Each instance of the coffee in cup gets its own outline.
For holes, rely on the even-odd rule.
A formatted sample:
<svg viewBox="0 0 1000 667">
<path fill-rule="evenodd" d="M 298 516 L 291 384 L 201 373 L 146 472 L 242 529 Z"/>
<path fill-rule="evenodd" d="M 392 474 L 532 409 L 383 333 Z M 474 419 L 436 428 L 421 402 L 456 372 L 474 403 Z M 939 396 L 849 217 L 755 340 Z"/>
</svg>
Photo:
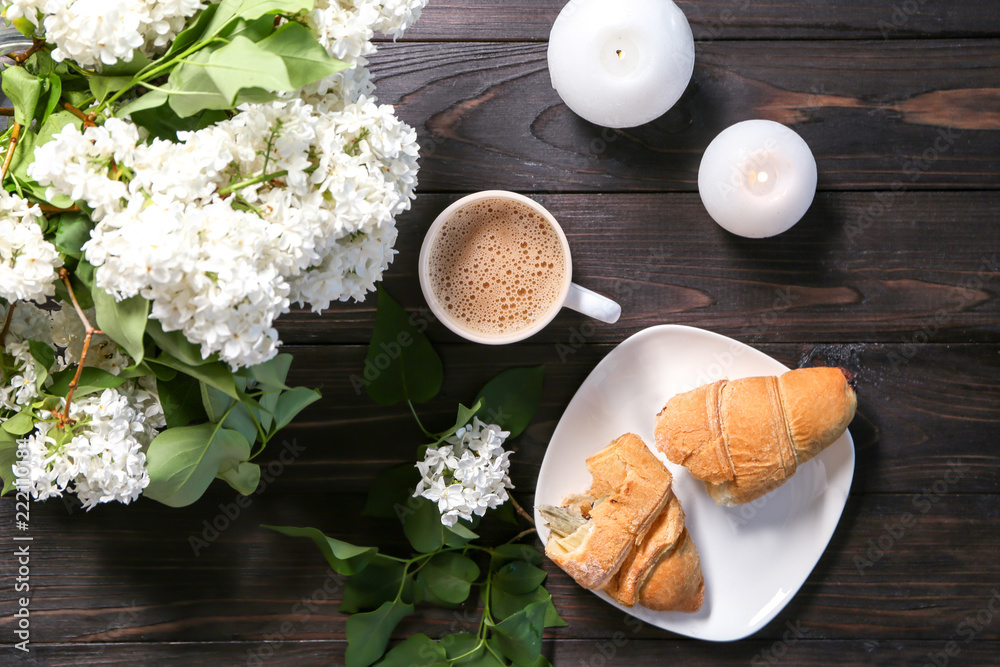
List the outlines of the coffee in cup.
<svg viewBox="0 0 1000 667">
<path fill-rule="evenodd" d="M 523 340 L 544 328 L 564 306 L 605 322 L 615 323 L 622 310 L 614 301 L 571 282 L 572 266 L 569 244 L 559 223 L 543 206 L 525 196 L 505 191 L 485 191 L 462 198 L 439 215 L 426 234 L 419 258 L 419 278 L 422 290 L 434 315 L 452 331 L 473 342 L 497 345 Z"/>
<path fill-rule="evenodd" d="M 493 197 L 479 199 L 455 210 L 443 224 L 428 255 L 427 275 L 430 288 L 443 312 L 462 329 L 486 337 L 506 337 L 531 328 L 561 305 L 564 288 L 568 282 L 567 258 L 562 239 L 554 226 L 534 208 L 514 199 Z"/>
</svg>

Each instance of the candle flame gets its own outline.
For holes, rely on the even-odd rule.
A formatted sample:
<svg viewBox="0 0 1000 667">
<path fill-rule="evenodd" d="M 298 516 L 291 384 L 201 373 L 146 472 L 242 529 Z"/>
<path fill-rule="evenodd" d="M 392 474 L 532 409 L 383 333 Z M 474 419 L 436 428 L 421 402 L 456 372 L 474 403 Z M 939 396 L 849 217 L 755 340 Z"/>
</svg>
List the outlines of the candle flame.
<svg viewBox="0 0 1000 667">
<path fill-rule="evenodd" d="M 759 172 L 757 176 L 757 180 L 762 183 L 767 182 L 769 178 L 768 173 L 766 172 Z"/>
<path fill-rule="evenodd" d="M 616 52 L 617 55 L 620 60 L 623 60 L 625 56 L 623 51 L 619 49 Z"/>
</svg>

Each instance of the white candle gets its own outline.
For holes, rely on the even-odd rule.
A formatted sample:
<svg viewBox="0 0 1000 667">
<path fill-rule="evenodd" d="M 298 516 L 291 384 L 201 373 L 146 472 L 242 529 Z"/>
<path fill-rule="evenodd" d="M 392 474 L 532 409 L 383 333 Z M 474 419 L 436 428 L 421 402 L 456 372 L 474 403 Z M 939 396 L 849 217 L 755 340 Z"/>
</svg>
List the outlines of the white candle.
<svg viewBox="0 0 1000 667">
<path fill-rule="evenodd" d="M 724 228 L 737 235 L 753 238 L 770 237 L 786 231 L 801 219 L 812 204 L 817 186 L 817 169 L 814 157 L 806 142 L 796 133 L 784 125 L 768 120 L 753 120 L 738 123 L 726 129 L 714 139 L 705 152 L 700 166 L 698 184 L 702 200 L 711 217 Z"/>
<path fill-rule="evenodd" d="M 691 78 L 694 64 L 694 41 L 690 27 L 682 11 L 670 0 L 571 0 L 562 10 L 552 29 L 548 49 L 548 63 L 553 86 L 568 106 L 581 117 L 597 125 L 614 128 L 633 127 L 655 120 L 673 106 L 685 91 Z"/>
</svg>

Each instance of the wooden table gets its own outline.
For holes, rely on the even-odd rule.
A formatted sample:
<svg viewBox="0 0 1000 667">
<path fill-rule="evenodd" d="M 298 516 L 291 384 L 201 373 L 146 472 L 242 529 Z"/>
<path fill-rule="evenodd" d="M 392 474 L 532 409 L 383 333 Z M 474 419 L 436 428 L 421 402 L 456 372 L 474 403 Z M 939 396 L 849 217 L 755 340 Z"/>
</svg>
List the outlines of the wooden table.
<svg viewBox="0 0 1000 667">
<path fill-rule="evenodd" d="M 550 435 L 570 398 L 594 365 L 624 338 L 652 324 L 675 323 L 701 327 L 747 342 L 793 367 L 816 363 L 844 365 L 858 375 L 859 411 L 851 429 L 857 445 L 857 469 L 846 511 L 824 556 L 798 594 L 773 622 L 751 639 L 720 646 L 633 624 L 551 566 L 548 584 L 569 627 L 549 633 L 544 652 L 556 665 L 765 664 L 997 664 L 1000 654 L 1000 472 L 1000 220 L 1000 4 L 978 0 L 818 0 L 796 3 L 759 3 L 748 0 L 680 0 L 698 40 L 695 76 L 683 100 L 662 119 L 640 128 L 614 132 L 590 125 L 569 112 L 549 85 L 544 42 L 563 0 L 433 0 L 422 21 L 399 43 L 385 43 L 372 60 L 381 98 L 419 131 L 424 153 L 419 199 L 400 220 L 399 254 L 385 287 L 409 309 L 424 306 L 415 275 L 417 248 L 434 215 L 462 194 L 493 187 L 534 195 L 563 222 L 573 249 L 577 281 L 620 300 L 625 314 L 616 326 L 593 326 L 568 311 L 528 343 L 494 349 L 463 343 L 438 326 L 429 331 L 446 362 L 445 392 L 422 412 L 434 424 L 447 422 L 457 401 L 470 399 L 484 380 L 512 365 L 546 364 L 545 406 L 517 446 L 514 481 L 527 503 Z M 32 507 L 31 654 L 14 652 L 15 563 L 9 538 L 3 540 L 0 638 L 3 664 L 342 664 L 345 617 L 337 612 L 340 585 L 311 545 L 259 529 L 259 523 L 311 525 L 350 542 L 402 548 L 399 527 L 359 516 L 366 489 L 377 470 L 411 459 L 420 438 L 406 409 L 382 409 L 354 391 L 347 377 L 361 368 L 373 321 L 373 303 L 335 307 L 323 317 L 294 312 L 282 323 L 282 337 L 296 357 L 292 382 L 323 388 L 325 398 L 287 430 L 284 464 L 276 444 L 261 489 L 244 509 L 221 483 L 196 505 L 178 511 L 147 501 L 84 512 L 55 500 Z M 711 222 L 695 191 L 698 162 L 710 139 L 729 124 L 762 117 L 790 125 L 808 141 L 818 159 L 820 192 L 806 219 L 789 233 L 763 242 L 735 238 Z M 451 610 L 427 609 L 398 627 L 399 638 L 421 630 L 437 637 L 461 626 Z M 0 502 L 4 535 L 13 527 L 14 502 Z M 196 554 L 190 538 L 214 537 Z M 903 530 L 895 525 L 909 512 L 915 520 Z"/>
</svg>

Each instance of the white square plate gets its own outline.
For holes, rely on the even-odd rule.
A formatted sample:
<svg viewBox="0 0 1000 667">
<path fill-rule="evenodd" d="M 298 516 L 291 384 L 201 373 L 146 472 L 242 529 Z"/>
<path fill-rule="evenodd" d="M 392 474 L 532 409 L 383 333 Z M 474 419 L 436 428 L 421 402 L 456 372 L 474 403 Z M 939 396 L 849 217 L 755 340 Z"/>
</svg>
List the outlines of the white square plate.
<svg viewBox="0 0 1000 667">
<path fill-rule="evenodd" d="M 848 431 L 813 460 L 801 465 L 795 475 L 781 487 L 748 505 L 731 508 L 717 506 L 700 483 L 681 467 L 665 461 L 674 476 L 674 489 L 687 515 L 687 525 L 699 552 L 705 579 L 705 602 L 698 613 L 656 612 L 641 607 L 625 608 L 600 591 L 594 593 L 623 611 L 663 629 L 707 641 L 733 641 L 756 633 L 779 613 L 802 586 L 829 543 L 844 508 L 853 479 L 855 459 L 854 443 Z M 535 503 L 558 505 L 565 496 L 587 490 L 591 480 L 584 460 L 627 431 L 639 435 L 653 449 L 654 418 L 671 396 L 720 379 L 783 374 L 787 367 L 751 347 L 717 334 L 686 326 L 666 325 L 645 329 L 626 340 L 599 363 L 574 396 L 556 428 L 543 461 L 536 487 Z M 535 517 L 543 544 L 549 531 L 536 510 Z"/>
</svg>

